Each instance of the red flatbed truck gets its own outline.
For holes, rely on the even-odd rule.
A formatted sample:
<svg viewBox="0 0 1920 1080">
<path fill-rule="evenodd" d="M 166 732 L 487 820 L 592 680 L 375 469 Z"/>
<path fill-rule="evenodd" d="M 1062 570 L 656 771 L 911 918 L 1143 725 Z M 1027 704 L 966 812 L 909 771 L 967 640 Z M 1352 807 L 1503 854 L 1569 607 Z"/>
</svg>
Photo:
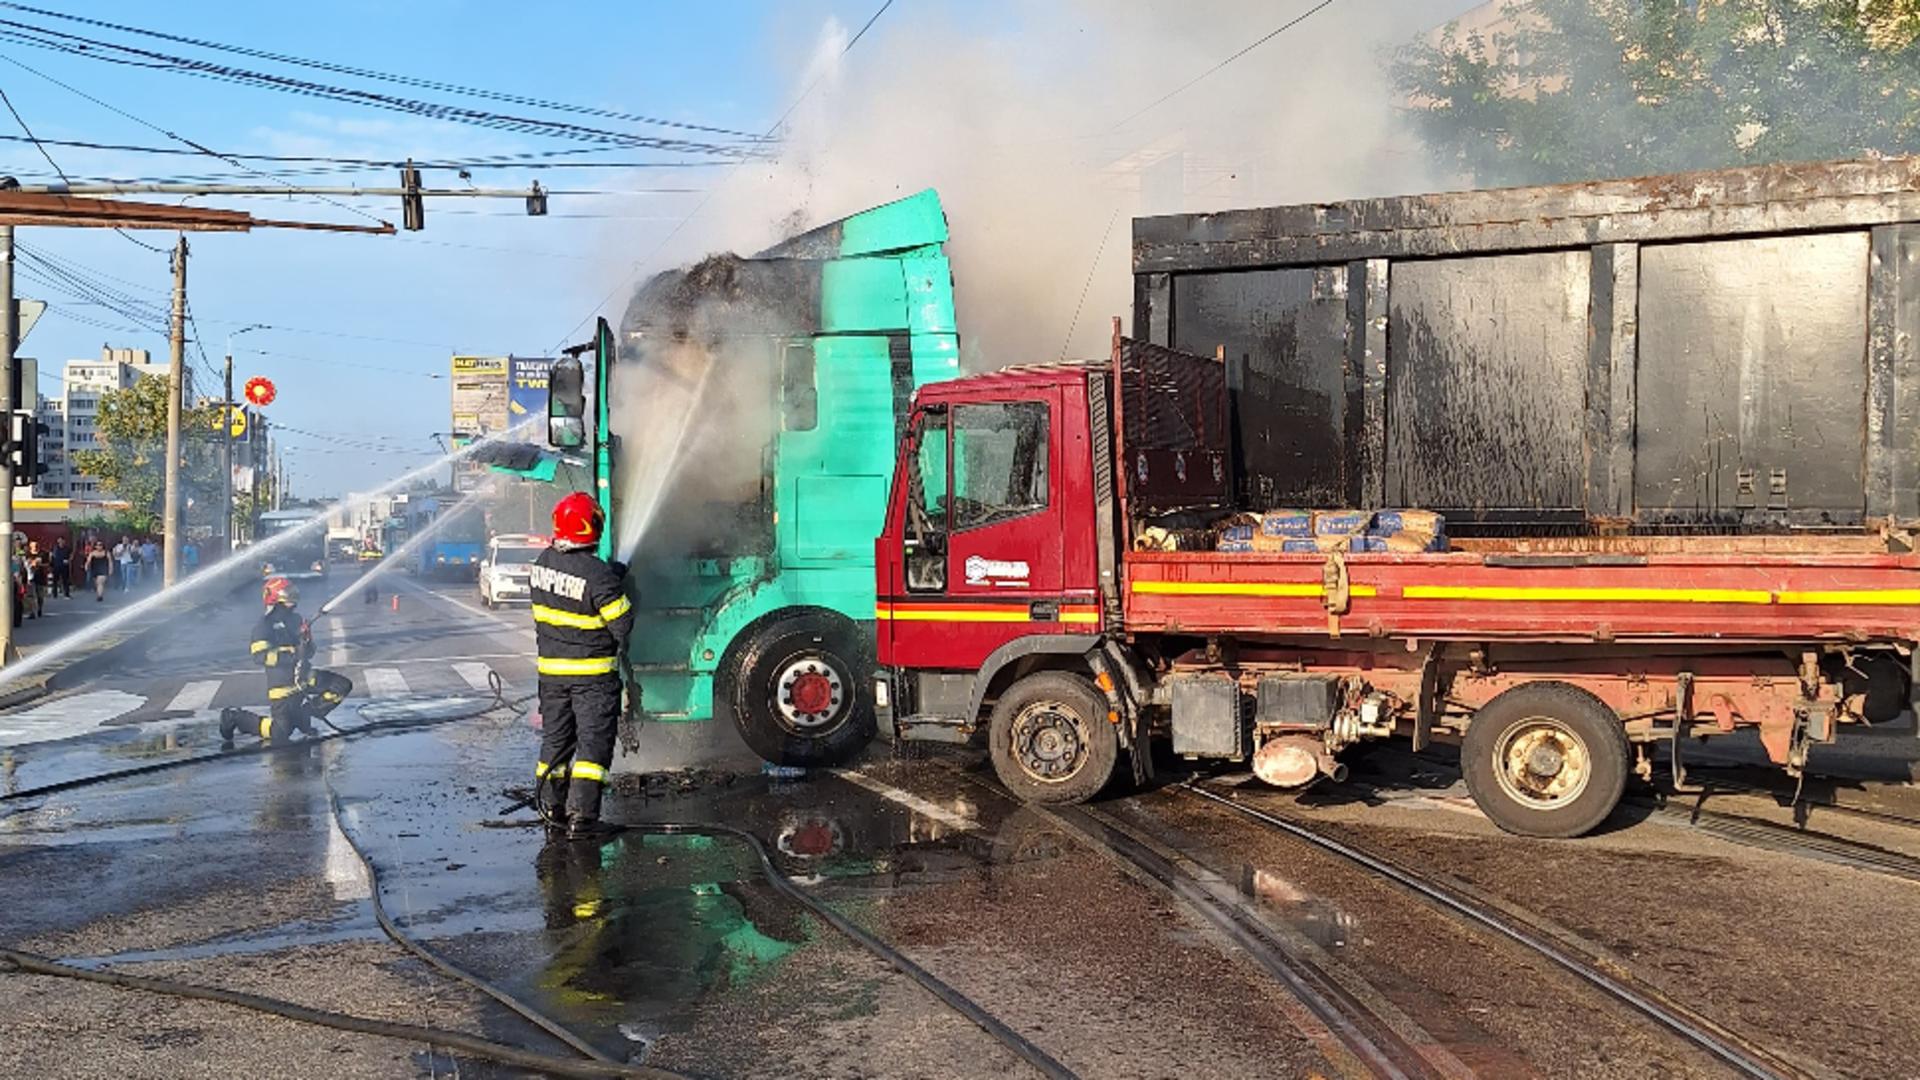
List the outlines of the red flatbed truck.
<svg viewBox="0 0 1920 1080">
<path fill-rule="evenodd" d="M 1526 536 L 1455 540 L 1456 550 L 1423 554 L 1134 550 L 1147 521 L 1198 522 L 1232 508 L 1230 427 L 1222 362 L 1120 338 L 1110 364 L 1019 368 L 924 386 L 916 396 L 877 553 L 881 720 L 901 738 L 967 742 L 984 735 L 998 777 L 1018 797 L 1048 803 L 1082 802 L 1108 785 L 1125 750 L 1137 780 L 1149 774 L 1154 739 L 1193 759 L 1251 760 L 1261 777 L 1289 786 L 1344 772 L 1336 755 L 1368 738 L 1458 739 L 1470 793 L 1497 825 L 1530 836 L 1579 836 L 1611 814 L 1631 772 L 1648 778 L 1661 743 L 1679 770 L 1683 740 L 1755 728 L 1773 761 L 1798 771 L 1812 745 L 1833 741 L 1839 724 L 1906 707 L 1914 645 L 1920 641 L 1920 560 L 1895 532 L 1733 536 Z"/>
<path fill-rule="evenodd" d="M 1133 224 L 1134 332 L 1104 364 L 1012 369 L 922 388 L 915 401 L 877 554 L 880 725 L 902 739 L 985 740 L 1002 782 L 1025 799 L 1065 803 L 1093 796 L 1124 757 L 1144 780 L 1154 739 L 1193 759 L 1251 760 L 1258 776 L 1288 785 L 1342 770 L 1337 755 L 1365 738 L 1458 739 L 1472 795 L 1501 827 L 1532 835 L 1579 835 L 1607 817 L 1631 772 L 1648 777 L 1663 752 L 1681 778 L 1686 740 L 1750 728 L 1789 771 L 1848 720 L 1888 721 L 1912 705 L 1920 594 L 1920 157 L 1740 168 L 1672 176 L 1141 218 Z M 1398 508 L 1440 512 L 1452 541 L 1445 553 L 1224 553 L 1167 542 L 1235 512 Z"/>
</svg>

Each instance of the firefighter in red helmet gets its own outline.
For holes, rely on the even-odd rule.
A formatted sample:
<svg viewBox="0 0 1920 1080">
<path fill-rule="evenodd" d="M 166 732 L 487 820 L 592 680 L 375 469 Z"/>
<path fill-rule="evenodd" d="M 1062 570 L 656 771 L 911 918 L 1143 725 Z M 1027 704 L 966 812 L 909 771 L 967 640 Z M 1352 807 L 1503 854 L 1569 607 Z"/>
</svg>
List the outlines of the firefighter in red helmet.
<svg viewBox="0 0 1920 1080">
<path fill-rule="evenodd" d="M 624 570 L 597 557 L 605 522 L 601 509 L 587 493 L 575 492 L 560 500 L 553 513 L 553 543 L 536 558 L 529 579 L 538 650 L 539 701 L 543 725 L 542 745 L 535 772 L 539 805 L 550 824 L 565 824 L 569 838 L 587 838 L 599 834 L 599 808 L 614 746 L 621 707 L 624 659 L 633 621 L 632 605 L 623 588 Z"/>
<path fill-rule="evenodd" d="M 219 727 L 223 742 L 231 742 L 237 732 L 257 733 L 262 740 L 280 742 L 289 739 L 295 730 L 308 737 L 313 736 L 312 720 L 325 717 L 351 692 L 353 681 L 337 673 L 312 669 L 310 662 L 314 649 L 309 624 L 295 611 L 299 599 L 296 585 L 285 577 L 275 576 L 264 581 L 262 596 L 265 612 L 254 630 L 250 651 L 266 672 L 270 714 L 265 718 L 237 708 L 223 709 Z"/>
</svg>

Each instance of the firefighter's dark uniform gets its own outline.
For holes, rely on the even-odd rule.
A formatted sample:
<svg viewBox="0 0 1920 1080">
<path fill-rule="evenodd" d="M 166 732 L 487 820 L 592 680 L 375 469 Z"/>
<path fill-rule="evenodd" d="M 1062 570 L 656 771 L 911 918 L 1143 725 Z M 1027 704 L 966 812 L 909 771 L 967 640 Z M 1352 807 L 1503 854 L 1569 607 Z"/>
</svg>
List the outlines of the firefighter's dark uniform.
<svg viewBox="0 0 1920 1080">
<path fill-rule="evenodd" d="M 544 733 L 535 777 L 543 789 L 563 781 L 567 791 L 566 815 L 569 820 L 596 821 L 612 755 L 621 705 L 620 657 L 624 655 L 633 622 L 632 605 L 622 588 L 621 572 L 596 556 L 592 548 L 555 544 L 539 554 L 530 572 L 530 594 L 538 648 L 539 699 Z"/>
<path fill-rule="evenodd" d="M 262 739 L 285 740 L 296 730 L 307 736 L 313 735 L 311 720 L 326 716 L 352 691 L 352 680 L 336 673 L 306 667 L 315 649 L 303 619 L 291 608 L 277 603 L 265 613 L 256 627 L 250 651 L 263 664 L 267 678 L 270 715 L 259 720 L 259 734 Z"/>
</svg>

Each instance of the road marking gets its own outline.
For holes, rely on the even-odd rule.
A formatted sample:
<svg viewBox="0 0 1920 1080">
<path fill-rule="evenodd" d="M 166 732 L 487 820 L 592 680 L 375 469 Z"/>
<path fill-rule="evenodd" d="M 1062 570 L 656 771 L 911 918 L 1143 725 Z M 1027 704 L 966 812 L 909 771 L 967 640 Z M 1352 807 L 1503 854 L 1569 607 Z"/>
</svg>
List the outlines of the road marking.
<svg viewBox="0 0 1920 1080">
<path fill-rule="evenodd" d="M 836 776 L 898 804 L 914 812 L 960 831 L 969 831 L 977 828 L 977 823 L 972 817 L 955 812 L 914 794 L 853 770 L 829 770 Z"/>
<path fill-rule="evenodd" d="M 194 712 L 209 708 L 222 685 L 221 680 L 205 680 L 186 683 L 176 694 L 167 707 L 167 711 L 177 711 Z"/>
<path fill-rule="evenodd" d="M 325 875 L 332 888 L 336 901 L 350 901 L 367 899 L 371 894 L 370 884 L 365 871 L 365 866 L 342 831 L 337 818 L 329 822 L 325 859 Z"/>
<path fill-rule="evenodd" d="M 474 690 L 491 690 L 489 678 L 493 669 L 484 663 L 466 662 L 467 663 L 453 663 L 452 668 Z"/>
<path fill-rule="evenodd" d="M 91 732 L 107 722 L 142 707 L 146 702 L 145 697 L 117 690 L 101 690 L 49 701 L 22 712 L 0 718 L 0 748 L 61 740 Z"/>
<path fill-rule="evenodd" d="M 409 693 L 407 681 L 397 669 L 388 667 L 364 669 L 362 675 L 369 693 L 376 697 L 400 696 Z"/>
<path fill-rule="evenodd" d="M 337 617 L 330 619 L 328 667 L 337 668 L 346 665 L 347 631 L 344 619 Z"/>
<path fill-rule="evenodd" d="M 523 624 L 519 625 L 509 623 L 484 610 L 477 608 L 457 599 L 415 583 L 414 587 L 426 595 L 445 602 L 482 619 L 501 629 L 530 639 L 534 637 L 532 626 Z"/>
</svg>

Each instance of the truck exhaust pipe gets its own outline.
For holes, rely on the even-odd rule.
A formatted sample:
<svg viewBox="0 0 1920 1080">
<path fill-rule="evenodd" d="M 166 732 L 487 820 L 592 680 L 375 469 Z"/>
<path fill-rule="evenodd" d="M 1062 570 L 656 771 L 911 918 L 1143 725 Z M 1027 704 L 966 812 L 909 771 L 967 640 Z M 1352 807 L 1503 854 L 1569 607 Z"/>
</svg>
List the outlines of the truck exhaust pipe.
<svg viewBox="0 0 1920 1080">
<path fill-rule="evenodd" d="M 1337 782 L 1343 782 L 1348 776 L 1347 767 L 1332 756 L 1321 741 L 1308 735 L 1287 735 L 1268 740 L 1254 754 L 1252 766 L 1256 776 L 1265 783 L 1282 788 L 1299 788 L 1324 775 Z"/>
</svg>

